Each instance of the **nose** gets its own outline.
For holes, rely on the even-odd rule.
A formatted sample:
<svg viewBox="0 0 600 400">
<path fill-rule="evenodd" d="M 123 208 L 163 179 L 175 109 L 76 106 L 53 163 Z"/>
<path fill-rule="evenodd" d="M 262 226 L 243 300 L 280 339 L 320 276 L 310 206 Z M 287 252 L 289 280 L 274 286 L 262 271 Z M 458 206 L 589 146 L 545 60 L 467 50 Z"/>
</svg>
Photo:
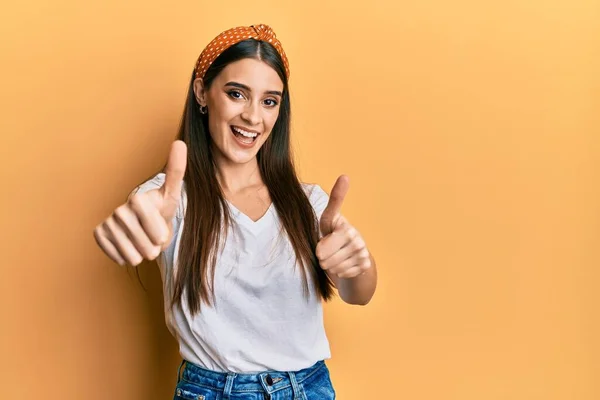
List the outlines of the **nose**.
<svg viewBox="0 0 600 400">
<path fill-rule="evenodd" d="M 259 124 L 261 119 L 260 116 L 260 110 L 259 105 L 254 102 L 250 102 L 244 110 L 242 114 L 241 115 L 242 119 L 252 125 L 257 125 Z"/>
</svg>

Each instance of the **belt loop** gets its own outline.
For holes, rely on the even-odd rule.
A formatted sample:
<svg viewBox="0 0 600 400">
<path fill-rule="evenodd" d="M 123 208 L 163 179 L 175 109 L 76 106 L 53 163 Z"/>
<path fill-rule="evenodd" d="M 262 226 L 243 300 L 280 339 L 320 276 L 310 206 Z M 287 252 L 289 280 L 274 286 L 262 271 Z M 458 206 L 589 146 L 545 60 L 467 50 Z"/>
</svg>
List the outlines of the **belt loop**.
<svg viewBox="0 0 600 400">
<path fill-rule="evenodd" d="M 291 383 L 293 392 L 293 400 L 302 400 L 302 398 L 299 386 L 297 382 L 295 373 L 290 371 L 287 372 L 290 378 Z"/>
<path fill-rule="evenodd" d="M 178 369 L 177 379 L 177 383 L 179 383 L 181 379 L 181 370 L 186 361 L 187 360 L 183 359 Z"/>
<path fill-rule="evenodd" d="M 233 385 L 233 382 L 237 374 L 232 372 L 229 372 L 228 371 L 223 394 L 223 400 L 229 400 Z"/>
</svg>

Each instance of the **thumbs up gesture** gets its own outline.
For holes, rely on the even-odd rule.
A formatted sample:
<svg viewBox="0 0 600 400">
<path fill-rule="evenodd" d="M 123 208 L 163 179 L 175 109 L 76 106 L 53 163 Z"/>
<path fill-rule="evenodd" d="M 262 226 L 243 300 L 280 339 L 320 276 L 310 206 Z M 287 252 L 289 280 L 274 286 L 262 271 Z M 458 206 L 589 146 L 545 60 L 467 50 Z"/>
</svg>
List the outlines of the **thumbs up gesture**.
<svg viewBox="0 0 600 400">
<path fill-rule="evenodd" d="M 164 184 L 159 188 L 131 196 L 126 203 L 120 206 L 104 221 L 95 228 L 94 237 L 100 248 L 114 261 L 121 265 L 129 264 L 135 267 L 145 259 L 152 260 L 159 256 L 161 251 L 167 248 L 173 238 L 173 228 L 172 221 L 175 215 L 181 199 L 181 190 L 187 162 L 187 148 L 184 142 L 176 141 L 172 144 L 166 168 Z"/>
<path fill-rule="evenodd" d="M 328 274 L 342 278 L 353 278 L 366 272 L 371 266 L 371 259 L 370 254 L 363 239 L 357 230 L 341 214 L 341 208 L 349 187 L 349 177 L 342 175 L 336 181 L 330 194 L 329 201 L 320 219 L 320 229 L 323 236 L 316 246 L 316 254 L 321 266 Z"/>
</svg>

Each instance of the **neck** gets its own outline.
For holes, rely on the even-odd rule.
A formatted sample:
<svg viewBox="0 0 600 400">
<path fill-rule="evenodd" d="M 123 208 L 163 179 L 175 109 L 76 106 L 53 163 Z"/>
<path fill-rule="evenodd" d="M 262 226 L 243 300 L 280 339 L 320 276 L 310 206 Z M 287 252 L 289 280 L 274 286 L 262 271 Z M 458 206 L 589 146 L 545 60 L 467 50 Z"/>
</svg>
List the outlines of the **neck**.
<svg viewBox="0 0 600 400">
<path fill-rule="evenodd" d="M 217 171 L 217 179 L 221 187 L 224 192 L 235 193 L 250 186 L 262 185 L 263 181 L 259 169 L 258 162 L 256 157 L 252 158 L 249 162 L 243 164 L 231 162 L 223 157 L 215 157 L 215 163 Z"/>
</svg>

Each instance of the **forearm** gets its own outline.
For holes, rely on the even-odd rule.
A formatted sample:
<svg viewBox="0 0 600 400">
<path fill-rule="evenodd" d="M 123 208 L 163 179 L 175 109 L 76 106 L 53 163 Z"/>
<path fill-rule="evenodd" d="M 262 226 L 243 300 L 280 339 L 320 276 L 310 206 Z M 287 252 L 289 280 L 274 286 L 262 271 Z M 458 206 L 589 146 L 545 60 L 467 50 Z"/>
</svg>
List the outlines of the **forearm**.
<svg viewBox="0 0 600 400">
<path fill-rule="evenodd" d="M 348 304 L 359 305 L 364 305 L 368 304 L 375 292 L 377 283 L 377 270 L 374 258 L 370 255 L 371 266 L 362 274 L 352 278 L 341 278 L 336 275 L 330 275 L 336 286 L 341 299 Z"/>
</svg>

